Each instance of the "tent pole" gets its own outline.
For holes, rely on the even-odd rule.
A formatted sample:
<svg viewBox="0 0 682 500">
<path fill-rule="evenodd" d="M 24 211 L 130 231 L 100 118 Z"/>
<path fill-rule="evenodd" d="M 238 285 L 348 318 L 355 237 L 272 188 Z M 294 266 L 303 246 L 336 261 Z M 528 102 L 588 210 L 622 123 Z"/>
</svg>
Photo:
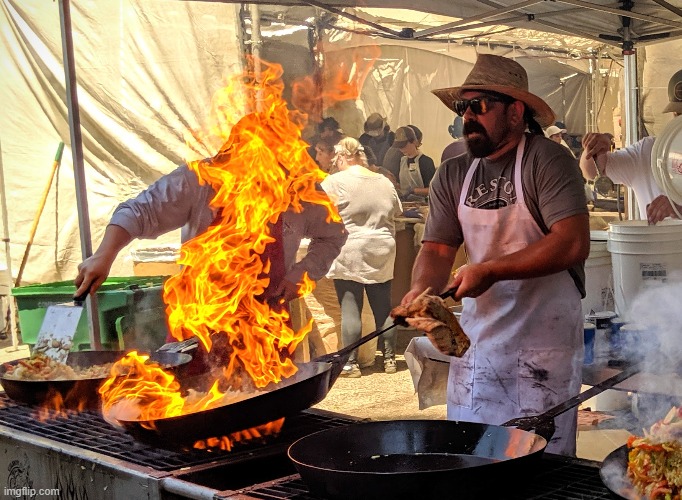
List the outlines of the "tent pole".
<svg viewBox="0 0 682 500">
<path fill-rule="evenodd" d="M 10 244 L 6 195 L 2 157 L 2 149 L 0 143 L 0 202 L 2 211 L 3 229 L 3 240 L 5 244 L 5 252 L 8 277 L 8 290 L 11 289 L 13 280 L 12 275 L 10 248 Z M 9 325 L 5 325 L 10 329 L 13 350 L 18 349 L 18 340 L 16 324 L 16 317 L 15 304 L 10 291 L 7 296 L 10 314 Z M 5 310 L 1 312 L 5 315 Z"/>
<path fill-rule="evenodd" d="M 78 102 L 74 52 L 70 11 L 70 0 L 59 0 L 60 22 L 62 41 L 63 61 L 65 76 L 66 95 L 73 165 L 76 189 L 76 197 L 80 234 L 82 257 L 84 259 L 92 255 L 92 246 L 86 184 L 84 169 L 82 140 Z M 88 297 L 88 318 L 91 350 L 102 350 L 96 294 Z"/>
<path fill-rule="evenodd" d="M 625 75 L 624 81 L 625 87 L 625 121 L 626 125 L 625 136 L 625 147 L 634 143 L 639 139 L 637 114 L 638 110 L 638 96 L 637 73 L 636 55 L 634 51 L 623 51 Z M 631 188 L 627 188 L 628 206 L 628 219 L 631 220 L 639 219 L 639 212 L 637 209 L 635 196 Z"/>
</svg>

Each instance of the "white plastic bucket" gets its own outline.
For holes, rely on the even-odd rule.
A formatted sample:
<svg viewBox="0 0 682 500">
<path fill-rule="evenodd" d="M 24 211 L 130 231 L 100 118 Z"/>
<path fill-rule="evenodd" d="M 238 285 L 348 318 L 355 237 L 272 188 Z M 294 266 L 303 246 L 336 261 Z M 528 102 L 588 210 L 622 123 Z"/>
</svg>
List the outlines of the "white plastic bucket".
<svg viewBox="0 0 682 500">
<path fill-rule="evenodd" d="M 610 222 L 608 234 L 608 249 L 611 254 L 613 273 L 615 311 L 622 317 L 627 318 L 632 301 L 640 291 L 682 279 L 682 221 L 675 219 L 668 219 L 651 226 L 646 221 L 636 220 Z"/>
<path fill-rule="evenodd" d="M 613 309 L 613 285 L 611 256 L 608 250 L 606 241 L 592 240 L 589 254 L 585 264 L 585 281 L 586 297 L 582 299 L 582 306 L 583 316 L 596 312 Z"/>
</svg>

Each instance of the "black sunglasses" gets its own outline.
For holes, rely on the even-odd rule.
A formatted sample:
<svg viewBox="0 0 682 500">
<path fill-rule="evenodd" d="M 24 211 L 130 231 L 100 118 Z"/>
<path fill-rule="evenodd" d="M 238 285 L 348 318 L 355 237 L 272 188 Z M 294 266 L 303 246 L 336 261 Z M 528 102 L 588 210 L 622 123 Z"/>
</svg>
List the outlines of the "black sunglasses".
<svg viewBox="0 0 682 500">
<path fill-rule="evenodd" d="M 508 98 L 507 99 L 491 96 L 483 96 L 472 99 L 454 101 L 454 109 L 457 115 L 463 116 L 469 107 L 473 113 L 477 115 L 482 115 L 486 113 L 490 110 L 490 103 L 499 102 L 509 103 L 513 101 Z"/>
</svg>

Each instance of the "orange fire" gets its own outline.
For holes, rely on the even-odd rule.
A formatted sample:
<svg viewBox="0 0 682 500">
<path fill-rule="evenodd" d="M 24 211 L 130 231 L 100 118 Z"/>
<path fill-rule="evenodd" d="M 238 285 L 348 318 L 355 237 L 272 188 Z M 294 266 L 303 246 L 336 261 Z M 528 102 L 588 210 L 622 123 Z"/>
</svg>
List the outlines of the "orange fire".
<svg viewBox="0 0 682 500">
<path fill-rule="evenodd" d="M 34 417 L 37 421 L 44 422 L 52 419 L 61 418 L 67 418 L 74 413 L 79 413 L 85 410 L 88 405 L 88 399 L 80 394 L 78 390 L 78 385 L 75 389 L 71 391 L 64 396 L 58 391 L 50 388 L 43 402 L 35 408 Z"/>
<path fill-rule="evenodd" d="M 365 81 L 375 62 L 381 54 L 381 49 L 375 46 L 353 48 L 349 58 L 347 51 L 332 52 L 323 56 L 324 62 L 321 74 L 312 76 L 305 76 L 295 81 L 292 86 L 292 104 L 301 110 L 306 112 L 313 121 L 317 122 L 321 121 L 323 108 L 333 107 L 337 102 L 355 100 L 360 96 Z"/>
<path fill-rule="evenodd" d="M 260 438 L 266 435 L 277 434 L 281 429 L 284 423 L 284 417 L 275 421 L 246 430 L 230 434 L 229 436 L 215 437 L 195 442 L 192 448 L 199 449 L 218 449 L 231 451 L 235 444 L 244 441 L 256 439 Z"/>
<path fill-rule="evenodd" d="M 187 414 L 227 404 L 250 395 L 241 393 L 239 381 L 256 390 L 291 376 L 298 371 L 290 356 L 311 329 L 311 322 L 297 332 L 292 329 L 286 309 L 274 309 L 258 298 L 269 285 L 271 262 L 261 258 L 267 245 L 275 241 L 270 228 L 287 210 L 301 212 L 303 202 L 325 205 L 330 220 L 340 220 L 338 213 L 327 197 L 315 187 L 325 176 L 306 152 L 308 145 L 300 138 L 306 117 L 288 109 L 282 95 L 281 66 L 259 61 L 258 65 L 251 64 L 244 74 L 234 76 L 214 101 L 212 116 L 216 122 L 206 135 L 192 134 L 205 145 L 215 143 L 221 135 L 224 142 L 215 157 L 188 163 L 202 182 L 211 185 L 215 194 L 210 205 L 217 217 L 206 232 L 183 244 L 180 254 L 181 272 L 165 281 L 164 294 L 171 334 L 179 341 L 196 335 L 210 356 L 213 347 L 220 351 L 221 365 L 214 371 L 215 381 L 207 393 L 183 392 L 177 380 L 162 369 L 145 363 L 145 358 L 132 352 L 118 363 L 131 376 L 108 379 L 100 389 L 105 417 L 150 421 Z M 305 276 L 299 287 L 299 294 L 310 293 L 315 284 Z M 254 67 L 263 71 L 255 74 Z"/>
</svg>

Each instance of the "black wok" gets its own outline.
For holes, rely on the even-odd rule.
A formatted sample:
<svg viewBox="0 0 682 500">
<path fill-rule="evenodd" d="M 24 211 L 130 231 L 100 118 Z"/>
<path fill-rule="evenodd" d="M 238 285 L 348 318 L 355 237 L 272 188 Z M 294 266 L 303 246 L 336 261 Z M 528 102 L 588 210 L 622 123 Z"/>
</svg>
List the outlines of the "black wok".
<svg viewBox="0 0 682 500">
<path fill-rule="evenodd" d="M 386 328 L 370 333 L 356 342 L 336 352 L 321 356 L 307 363 L 300 364 L 296 374 L 276 384 L 272 384 L 247 399 L 197 412 L 178 416 L 151 420 L 117 420 L 136 439 L 160 447 L 174 447 L 192 444 L 199 440 L 225 435 L 267 423 L 300 412 L 323 400 L 340 374 L 352 351 L 361 345 L 397 326 L 394 324 Z"/>
<path fill-rule="evenodd" d="M 606 457 L 602 463 L 600 470 L 600 476 L 605 486 L 613 493 L 621 498 L 629 500 L 644 500 L 647 498 L 638 492 L 627 475 L 628 449 L 625 444 L 612 452 Z"/>
<path fill-rule="evenodd" d="M 0 365 L 0 382 L 8 397 L 16 401 L 32 405 L 39 405 L 48 403 L 56 396 L 61 396 L 65 408 L 98 408 L 100 404 L 98 390 L 101 385 L 108 377 L 72 380 L 45 381 L 39 380 L 19 380 L 6 377 L 8 366 L 13 366 L 24 360 L 16 360 Z M 75 367 L 85 368 L 91 366 L 115 362 L 123 357 L 127 353 L 123 351 L 81 351 L 69 353 L 66 364 Z M 156 351 L 150 355 L 150 360 L 155 361 L 172 371 L 178 373 L 192 358 L 189 354 L 161 351 Z"/>
<path fill-rule="evenodd" d="M 554 433 L 554 418 L 593 396 L 616 385 L 637 372 L 640 368 L 633 366 L 538 416 L 513 419 L 500 426 L 466 422 L 431 420 L 405 421 L 380 421 L 356 424 L 324 430 L 301 438 L 290 446 L 288 454 L 302 478 L 314 494 L 334 500 L 354 498 L 451 498 L 466 499 L 510 498 L 510 492 L 527 483 L 533 468 Z"/>
<path fill-rule="evenodd" d="M 406 499 L 485 498 L 508 498 L 515 472 L 523 482 L 547 445 L 547 440 L 538 434 L 510 427 L 441 420 L 398 420 L 368 422 L 325 430 L 305 437 L 292 444 L 287 453 L 313 494 L 329 499 L 374 498 Z"/>
</svg>

